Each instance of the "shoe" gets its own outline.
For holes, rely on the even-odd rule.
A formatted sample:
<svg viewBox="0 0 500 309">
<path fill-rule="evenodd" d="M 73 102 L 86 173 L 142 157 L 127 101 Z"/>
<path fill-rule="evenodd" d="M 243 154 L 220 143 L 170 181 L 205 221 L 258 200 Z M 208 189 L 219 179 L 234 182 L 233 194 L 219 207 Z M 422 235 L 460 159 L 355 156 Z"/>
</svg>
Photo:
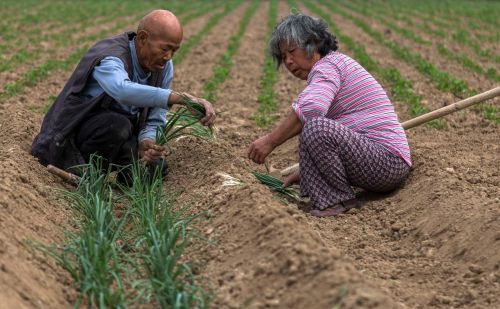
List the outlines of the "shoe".
<svg viewBox="0 0 500 309">
<path fill-rule="evenodd" d="M 352 198 L 354 199 L 347 200 L 335 205 L 322 210 L 316 209 L 310 210 L 310 214 L 317 217 L 323 217 L 336 216 L 338 215 L 346 212 L 353 208 L 359 209 L 363 206 L 362 205 L 356 198 Z"/>
</svg>

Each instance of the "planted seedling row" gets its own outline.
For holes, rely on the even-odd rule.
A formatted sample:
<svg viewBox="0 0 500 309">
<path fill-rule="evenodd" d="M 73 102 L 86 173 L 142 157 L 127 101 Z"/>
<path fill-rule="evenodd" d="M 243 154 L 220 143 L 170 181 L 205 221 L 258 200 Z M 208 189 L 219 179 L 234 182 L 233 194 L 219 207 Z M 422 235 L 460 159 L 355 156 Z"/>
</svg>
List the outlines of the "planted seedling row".
<svg viewBox="0 0 500 309">
<path fill-rule="evenodd" d="M 216 93 L 218 88 L 228 77 L 233 64 L 232 59 L 238 50 L 240 45 L 241 39 L 252 17 L 255 13 L 260 3 L 260 0 L 253 0 L 244 13 L 239 25 L 238 32 L 229 38 L 229 44 L 226 51 L 217 62 L 213 69 L 213 76 L 204 84 L 204 96 L 208 101 L 215 102 L 216 100 Z"/>
<path fill-rule="evenodd" d="M 276 119 L 275 113 L 277 112 L 278 104 L 277 94 L 274 89 L 274 87 L 278 79 L 278 73 L 276 69 L 276 65 L 271 57 L 269 49 L 267 47 L 265 51 L 266 55 L 263 70 L 263 74 L 260 82 L 261 90 L 258 98 L 259 106 L 253 117 L 257 125 L 261 127 L 267 126 L 273 123 Z M 268 42 L 275 25 L 277 17 L 278 4 L 276 0 L 270 2 L 268 14 L 268 29 L 265 41 Z"/>
</svg>

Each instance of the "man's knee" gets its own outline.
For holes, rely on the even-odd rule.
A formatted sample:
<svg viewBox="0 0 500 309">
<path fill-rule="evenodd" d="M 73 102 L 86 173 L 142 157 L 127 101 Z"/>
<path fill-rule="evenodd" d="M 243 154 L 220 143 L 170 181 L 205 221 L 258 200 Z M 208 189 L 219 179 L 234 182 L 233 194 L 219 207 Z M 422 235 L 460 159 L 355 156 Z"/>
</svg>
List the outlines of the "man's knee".
<svg viewBox="0 0 500 309">
<path fill-rule="evenodd" d="M 106 123 L 103 123 L 103 130 L 108 136 L 111 141 L 115 141 L 120 144 L 126 141 L 131 138 L 132 132 L 132 126 L 130 120 L 126 117 L 118 114 L 114 117 L 106 119 Z"/>
<path fill-rule="evenodd" d="M 96 115 L 86 121 L 79 130 L 78 139 L 83 143 L 87 140 L 97 141 L 116 145 L 121 144 L 129 139 L 132 134 L 132 126 L 130 120 L 122 114 L 108 112 Z"/>
</svg>

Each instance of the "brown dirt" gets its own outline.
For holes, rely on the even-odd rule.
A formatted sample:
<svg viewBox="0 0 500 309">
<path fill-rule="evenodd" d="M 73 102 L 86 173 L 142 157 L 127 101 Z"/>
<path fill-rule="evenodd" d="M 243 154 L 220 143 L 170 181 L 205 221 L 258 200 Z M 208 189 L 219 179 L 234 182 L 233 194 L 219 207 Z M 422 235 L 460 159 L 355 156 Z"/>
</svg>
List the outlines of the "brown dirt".
<svg viewBox="0 0 500 309">
<path fill-rule="evenodd" d="M 500 287 L 500 173 L 497 162 L 500 158 L 500 137 L 497 126 L 481 122 L 474 124 L 474 113 L 449 116 L 458 123 L 464 118 L 466 125 L 440 131 L 420 127 L 407 131 L 415 163 L 410 178 L 402 189 L 384 196 L 359 193 L 365 208 L 333 219 L 318 219 L 307 214 L 305 206 L 283 201 L 253 179 L 250 170 L 264 170 L 245 159 L 248 143 L 270 129 L 257 129 L 250 117 L 256 107 L 265 46 L 263 40 L 266 29 L 268 3 L 263 2 L 243 37 L 228 80 L 221 86 L 215 106 L 219 112 L 217 140 L 203 142 L 186 138 L 172 144 L 173 151 L 169 158 L 171 172 L 166 183 L 168 190 L 180 193 L 179 205 L 190 204 L 193 212 L 207 211 L 198 227 L 211 242 L 197 241 L 185 255 L 203 263 L 198 270 L 215 293 L 213 308 L 330 308 L 339 303 L 344 308 L 491 308 L 500 301 L 497 291 Z M 54 72 L 44 83 L 29 89 L 21 95 L 0 104 L 0 302 L 4 308 L 69 308 L 76 295 L 68 275 L 48 259 L 25 243 L 29 240 L 56 244 L 62 242 L 65 229 L 70 228 L 72 214 L 57 197 L 53 189 L 62 187 L 60 181 L 53 177 L 28 154 L 30 144 L 40 125 L 42 116 L 29 110 L 29 106 L 42 104 L 48 95 L 61 88 L 69 72 Z M 214 63 L 220 58 L 245 9 L 244 5 L 225 17 L 176 69 L 175 89 L 201 94 L 203 82 L 211 76 Z M 276 88 L 281 102 L 280 116 L 289 111 L 291 102 L 304 85 L 286 72 L 281 72 Z M 277 167 L 285 167 L 297 160 L 296 141 L 289 141 L 270 156 L 270 162 Z M 402 73 L 410 74 L 411 69 L 392 59 L 378 44 L 367 44 L 367 51 L 385 64 L 403 66 Z M 217 172 L 227 173 L 244 181 L 242 187 L 223 187 Z M 424 82 L 419 84 L 419 93 L 431 103 L 436 90 Z M 346 33 L 364 39 L 356 28 L 346 27 Z M 285 15 L 289 9 L 282 1 L 279 8 L 280 15 Z M 412 72 L 415 82 L 422 78 Z M 399 110 L 401 119 L 409 116 Z"/>
</svg>

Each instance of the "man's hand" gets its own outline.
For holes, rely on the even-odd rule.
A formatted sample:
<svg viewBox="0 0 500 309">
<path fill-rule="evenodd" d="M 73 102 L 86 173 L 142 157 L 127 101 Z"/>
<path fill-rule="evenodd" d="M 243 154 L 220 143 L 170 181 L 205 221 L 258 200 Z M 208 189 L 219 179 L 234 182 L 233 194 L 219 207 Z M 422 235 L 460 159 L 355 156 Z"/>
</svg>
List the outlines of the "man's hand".
<svg viewBox="0 0 500 309">
<path fill-rule="evenodd" d="M 206 126 L 210 126 L 214 124 L 216 116 L 214 109 L 211 103 L 205 99 L 196 97 L 188 93 L 172 92 L 169 98 L 168 105 L 169 107 L 175 104 L 185 105 L 183 97 L 187 97 L 196 102 L 200 104 L 205 108 L 206 112 L 204 117 L 199 122 Z"/>
<path fill-rule="evenodd" d="M 294 184 L 298 184 L 300 181 L 300 174 L 299 170 L 297 170 L 286 178 L 284 182 L 283 187 L 285 188 Z"/>
<path fill-rule="evenodd" d="M 206 126 L 210 126 L 214 124 L 216 116 L 214 109 L 211 103 L 208 101 L 202 98 L 192 97 L 193 100 L 204 106 L 204 107 L 206 111 L 205 118 L 204 116 L 201 120 L 200 118 L 200 123 Z"/>
<path fill-rule="evenodd" d="M 148 139 L 141 142 L 140 141 L 139 148 L 139 157 L 143 160 L 147 162 L 151 162 L 156 161 L 156 160 L 161 158 L 162 155 L 165 150 L 165 146 L 156 145 L 154 141 Z"/>
<path fill-rule="evenodd" d="M 256 163 L 260 164 L 264 163 L 267 156 L 273 151 L 276 146 L 272 141 L 269 134 L 256 140 L 250 145 L 247 153 L 249 158 Z"/>
</svg>

